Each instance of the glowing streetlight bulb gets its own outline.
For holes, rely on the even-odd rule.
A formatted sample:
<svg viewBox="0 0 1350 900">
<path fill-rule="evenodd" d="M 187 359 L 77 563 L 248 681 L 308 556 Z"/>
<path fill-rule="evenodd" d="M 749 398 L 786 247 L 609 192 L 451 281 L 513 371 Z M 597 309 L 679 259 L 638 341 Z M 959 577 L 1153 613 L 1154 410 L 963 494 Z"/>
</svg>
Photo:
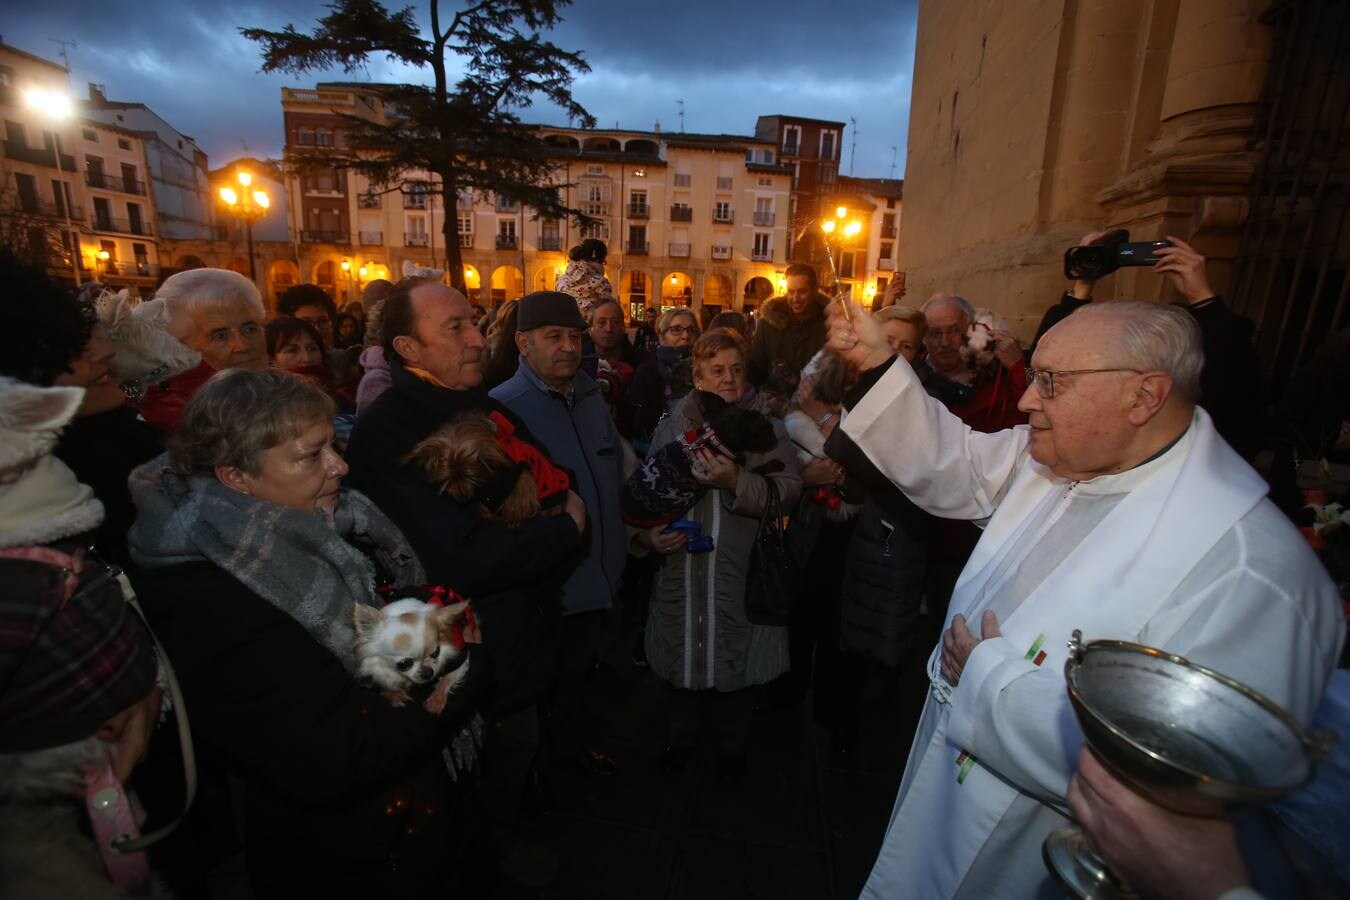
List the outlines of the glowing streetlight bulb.
<svg viewBox="0 0 1350 900">
<path fill-rule="evenodd" d="M 247 187 L 251 185 L 252 179 L 251 173 L 242 170 L 237 173 L 237 180 L 242 186 Z"/>
<path fill-rule="evenodd" d="M 219 195 L 226 204 L 233 207 L 238 203 L 239 198 L 237 192 L 228 186 L 224 186 L 219 189 Z"/>
<path fill-rule="evenodd" d="M 841 219 L 845 218 L 848 212 L 847 207 L 843 206 L 837 207 L 835 212 L 837 218 Z"/>
<path fill-rule="evenodd" d="M 98 259 L 105 262 L 111 258 L 111 253 L 107 250 L 100 250 L 97 254 Z"/>
<path fill-rule="evenodd" d="M 343 259 L 341 263 L 341 267 L 344 272 L 349 272 L 351 268 L 351 264 L 350 260 Z"/>
<path fill-rule="evenodd" d="M 836 225 L 836 221 L 827 219 L 821 223 L 821 230 L 827 234 L 830 234 L 834 232 Z"/>
<path fill-rule="evenodd" d="M 852 237 L 858 234 L 862 228 L 861 222 L 855 220 L 849 223 L 848 223 L 844 230 L 845 237 Z"/>
<path fill-rule="evenodd" d="M 254 203 L 262 209 L 268 209 L 270 206 L 270 198 L 264 191 L 258 190 L 259 191 L 254 191 L 252 195 Z"/>
<path fill-rule="evenodd" d="M 364 280 L 367 276 L 369 271 L 367 266 L 363 265 L 359 267 L 358 272 L 359 277 Z"/>
<path fill-rule="evenodd" d="M 674 285 L 678 283 L 677 275 L 673 275 L 669 278 L 673 286 Z"/>
<path fill-rule="evenodd" d="M 24 92 L 23 97 L 26 106 L 43 113 L 50 118 L 60 120 L 68 119 L 72 116 L 73 108 L 70 97 L 62 92 L 44 88 L 33 88 Z"/>
</svg>

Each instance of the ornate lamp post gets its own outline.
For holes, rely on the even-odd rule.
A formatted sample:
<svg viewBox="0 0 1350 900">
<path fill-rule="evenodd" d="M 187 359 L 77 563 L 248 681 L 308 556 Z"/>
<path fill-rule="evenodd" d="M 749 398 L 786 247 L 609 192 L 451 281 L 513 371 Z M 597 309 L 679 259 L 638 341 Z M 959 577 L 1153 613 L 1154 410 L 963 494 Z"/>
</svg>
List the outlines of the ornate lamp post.
<svg viewBox="0 0 1350 900">
<path fill-rule="evenodd" d="M 40 88 L 24 91 L 23 99 L 26 106 L 56 123 L 61 123 L 73 117 L 73 106 L 70 98 L 62 92 Z M 67 188 L 63 176 L 57 180 L 64 195 L 56 199 L 63 212 L 70 243 L 73 279 L 77 289 L 81 283 L 80 269 L 82 261 L 82 250 L 78 232 L 74 228 L 71 218 L 72 193 Z M 61 163 L 63 152 L 60 128 L 53 128 L 56 158 L 55 162 L 58 173 L 64 173 Z"/>
<path fill-rule="evenodd" d="M 831 237 L 837 242 L 841 250 L 845 240 L 851 239 L 861 232 L 863 226 L 861 221 L 857 219 L 847 220 L 848 208 L 840 205 L 835 211 L 835 218 L 825 218 L 819 225 L 824 235 L 824 246 L 836 287 L 836 296 L 843 292 L 833 250 L 831 246 Z"/>
<path fill-rule="evenodd" d="M 249 172 L 241 170 L 235 174 L 240 190 L 227 185 L 219 188 L 219 196 L 234 216 L 244 222 L 246 230 L 250 279 L 257 283 L 252 228 L 253 222 L 265 216 L 270 206 L 270 199 L 266 192 L 260 189 L 250 190 L 252 177 Z"/>
</svg>

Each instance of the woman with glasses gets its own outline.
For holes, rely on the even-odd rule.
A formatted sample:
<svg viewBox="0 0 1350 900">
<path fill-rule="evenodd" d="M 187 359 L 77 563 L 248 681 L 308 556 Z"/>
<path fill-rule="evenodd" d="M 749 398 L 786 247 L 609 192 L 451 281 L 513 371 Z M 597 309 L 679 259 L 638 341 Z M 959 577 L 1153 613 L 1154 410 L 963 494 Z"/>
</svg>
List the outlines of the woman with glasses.
<svg viewBox="0 0 1350 900">
<path fill-rule="evenodd" d="M 681 307 L 668 310 L 662 314 L 657 323 L 658 346 L 652 358 L 636 369 L 631 387 L 625 397 L 619 423 L 620 429 L 633 444 L 637 454 L 645 454 L 650 444 L 652 434 L 661 418 L 690 390 L 692 383 L 690 360 L 691 350 L 700 333 L 696 317 L 690 309 Z"/>
</svg>

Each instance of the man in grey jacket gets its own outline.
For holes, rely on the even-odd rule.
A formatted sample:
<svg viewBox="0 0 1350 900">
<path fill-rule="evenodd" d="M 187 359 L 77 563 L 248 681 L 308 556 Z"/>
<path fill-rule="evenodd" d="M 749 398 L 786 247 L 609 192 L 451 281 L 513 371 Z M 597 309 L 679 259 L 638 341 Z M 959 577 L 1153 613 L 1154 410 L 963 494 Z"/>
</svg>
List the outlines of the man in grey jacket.
<svg viewBox="0 0 1350 900">
<path fill-rule="evenodd" d="M 554 748 L 561 758 L 579 763 L 589 771 L 608 774 L 616 770 L 612 759 L 586 747 L 579 736 L 578 723 L 583 678 L 593 663 L 599 636 L 611 607 L 625 562 L 627 534 L 619 512 L 619 497 L 623 481 L 621 441 L 596 382 L 580 370 L 582 337 L 588 325 L 571 295 L 542 290 L 521 299 L 516 340 L 521 360 L 515 375 L 491 391 L 491 396 L 519 416 L 555 462 L 572 470 L 577 491 L 586 504 L 590 526 L 587 556 L 564 585 L 558 695 L 553 714 Z"/>
</svg>

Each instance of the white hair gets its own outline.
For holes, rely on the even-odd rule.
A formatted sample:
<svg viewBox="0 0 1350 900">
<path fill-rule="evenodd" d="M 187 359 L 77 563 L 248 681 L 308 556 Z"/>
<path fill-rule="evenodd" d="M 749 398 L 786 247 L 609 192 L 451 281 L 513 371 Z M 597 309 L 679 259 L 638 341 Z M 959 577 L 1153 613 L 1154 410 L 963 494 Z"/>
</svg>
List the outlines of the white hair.
<svg viewBox="0 0 1350 900">
<path fill-rule="evenodd" d="M 1178 307 L 1148 302 L 1131 300 L 1093 303 L 1078 309 L 1067 321 L 1097 320 L 1117 331 L 1109 343 L 1119 354 L 1119 363 L 1144 371 L 1162 371 L 1171 377 L 1174 392 L 1189 403 L 1197 403 L 1201 397 L 1200 378 L 1204 363 L 1203 341 L 1199 327 L 1190 313 Z"/>
<path fill-rule="evenodd" d="M 945 303 L 955 305 L 965 317 L 968 324 L 974 321 L 977 313 L 976 309 L 970 301 L 958 295 L 949 295 L 935 294 L 922 304 L 920 310 L 926 314 L 930 308 Z"/>
<path fill-rule="evenodd" d="M 178 273 L 166 279 L 155 295 L 155 299 L 163 301 L 166 314 L 166 330 L 173 336 L 181 340 L 191 331 L 193 315 L 198 311 L 220 311 L 241 302 L 245 303 L 256 313 L 260 326 L 267 317 L 258 289 L 247 277 L 229 270 L 213 268 L 198 268 Z"/>
</svg>

